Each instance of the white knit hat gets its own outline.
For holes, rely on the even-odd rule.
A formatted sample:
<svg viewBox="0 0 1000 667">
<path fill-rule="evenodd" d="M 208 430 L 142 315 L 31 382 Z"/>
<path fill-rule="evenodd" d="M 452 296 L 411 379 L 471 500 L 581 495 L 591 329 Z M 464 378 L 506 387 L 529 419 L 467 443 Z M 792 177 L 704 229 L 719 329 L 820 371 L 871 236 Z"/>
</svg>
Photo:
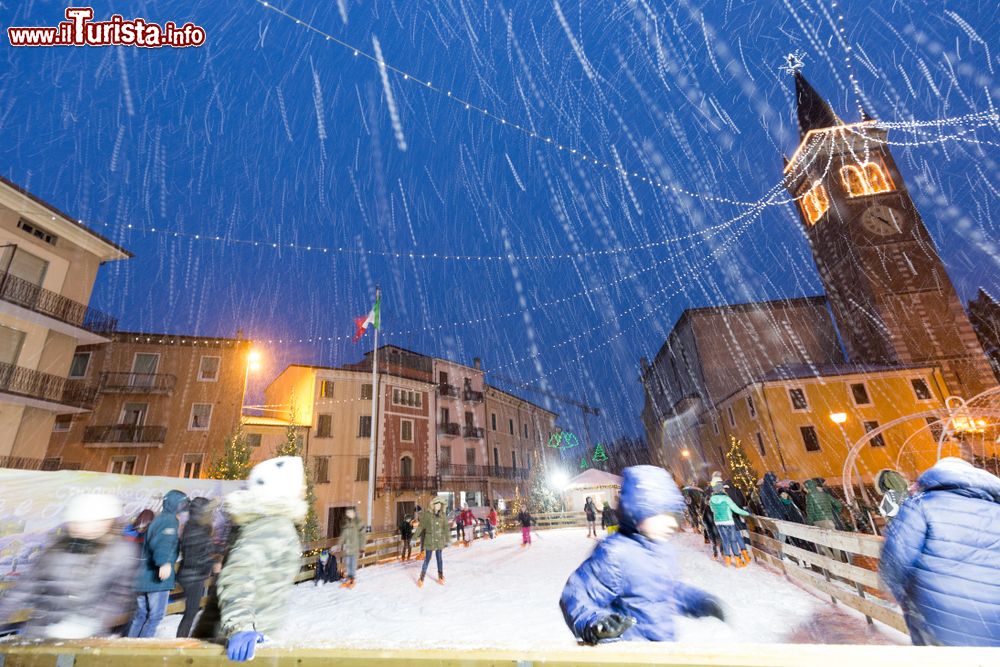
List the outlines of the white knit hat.
<svg viewBox="0 0 1000 667">
<path fill-rule="evenodd" d="M 264 461 L 256 465 L 251 471 L 247 481 L 247 487 L 250 492 L 263 499 L 301 499 L 304 489 L 304 474 L 303 463 L 300 457 L 283 456 Z"/>
<path fill-rule="evenodd" d="M 66 506 L 63 519 L 68 523 L 114 519 L 119 518 L 123 512 L 122 504 L 118 498 L 107 494 L 87 493 L 71 498 Z"/>
</svg>

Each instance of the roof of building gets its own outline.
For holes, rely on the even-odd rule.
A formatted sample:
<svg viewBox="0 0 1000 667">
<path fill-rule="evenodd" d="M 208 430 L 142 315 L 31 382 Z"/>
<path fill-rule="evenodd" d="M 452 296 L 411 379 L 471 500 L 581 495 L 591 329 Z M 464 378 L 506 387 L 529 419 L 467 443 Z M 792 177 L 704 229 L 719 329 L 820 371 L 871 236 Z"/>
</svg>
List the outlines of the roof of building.
<svg viewBox="0 0 1000 667">
<path fill-rule="evenodd" d="M 887 365 L 849 364 L 822 364 L 818 365 L 800 364 L 778 366 L 760 378 L 758 382 L 765 382 L 825 377 L 832 377 L 862 374 L 870 374 L 934 368 L 934 364 L 907 364 Z"/>
<path fill-rule="evenodd" d="M 607 472 L 591 468 L 581 473 L 569 481 L 565 487 L 566 490 L 580 489 L 585 488 L 597 488 L 613 486 L 621 486 L 623 477 Z"/>
<path fill-rule="evenodd" d="M 559 414 L 542 407 L 535 403 L 522 397 L 494 386 L 487 383 L 488 384 L 484 384 L 484 390 L 488 391 L 492 390 L 498 393 L 503 394 L 519 401 L 526 403 L 539 410 L 558 418 Z"/>
<path fill-rule="evenodd" d="M 839 118 L 830 105 L 813 87 L 799 71 L 795 71 L 795 80 L 797 107 L 798 122 L 800 130 L 800 140 L 810 131 L 844 125 L 843 121 Z"/>
<path fill-rule="evenodd" d="M 365 377 L 370 377 L 371 371 L 352 368 L 341 366 L 333 366 L 297 363 L 291 363 L 286 366 L 279 375 L 292 367 L 316 370 L 323 370 L 350 373 L 354 373 L 362 375 L 362 380 Z M 429 381 L 387 372 L 383 369 L 379 369 L 379 376 L 387 376 L 424 384 L 429 385 L 433 385 L 436 383 Z"/>
<path fill-rule="evenodd" d="M 85 232 L 92 236 L 121 254 L 126 258 L 130 258 L 134 256 L 132 253 L 106 237 L 91 229 L 61 210 L 37 196 L 21 186 L 0 175 L 0 184 L 5 186 L 26 197 L 35 203 L 45 208 L 58 216 L 64 221 Z"/>
</svg>

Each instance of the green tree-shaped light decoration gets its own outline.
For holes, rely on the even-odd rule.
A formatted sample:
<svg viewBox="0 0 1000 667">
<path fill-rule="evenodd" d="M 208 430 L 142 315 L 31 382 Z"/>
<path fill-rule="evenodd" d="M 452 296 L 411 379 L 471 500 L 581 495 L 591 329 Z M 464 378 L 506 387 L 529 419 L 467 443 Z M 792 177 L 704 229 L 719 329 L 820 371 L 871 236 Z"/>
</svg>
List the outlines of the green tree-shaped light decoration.
<svg viewBox="0 0 1000 667">
<path fill-rule="evenodd" d="M 742 442 L 730 435 L 730 447 L 725 456 L 733 484 L 738 488 L 749 498 L 756 487 L 758 475 L 742 447 Z"/>
<path fill-rule="evenodd" d="M 317 540 L 319 531 L 318 520 L 315 509 L 316 500 L 312 476 L 308 465 L 303 456 L 304 474 L 306 489 L 306 501 L 308 505 L 308 512 L 304 522 L 299 528 L 300 539 L 305 542 L 312 542 Z M 302 457 L 302 441 L 296 426 L 290 423 L 286 429 L 286 438 L 276 447 L 275 456 L 289 456 Z"/>
<path fill-rule="evenodd" d="M 210 479 L 233 480 L 243 480 L 247 478 L 252 467 L 250 461 L 252 454 L 252 449 L 243 430 L 242 424 L 238 424 L 227 438 L 221 456 L 211 462 L 207 475 Z"/>
<path fill-rule="evenodd" d="M 594 462 L 604 462 L 608 460 L 608 457 L 603 444 L 599 443 L 596 448 L 592 460 Z"/>
<path fill-rule="evenodd" d="M 580 466 L 579 466 L 581 470 L 586 469 L 589 467 L 586 457 L 582 457 L 580 461 Z"/>
</svg>

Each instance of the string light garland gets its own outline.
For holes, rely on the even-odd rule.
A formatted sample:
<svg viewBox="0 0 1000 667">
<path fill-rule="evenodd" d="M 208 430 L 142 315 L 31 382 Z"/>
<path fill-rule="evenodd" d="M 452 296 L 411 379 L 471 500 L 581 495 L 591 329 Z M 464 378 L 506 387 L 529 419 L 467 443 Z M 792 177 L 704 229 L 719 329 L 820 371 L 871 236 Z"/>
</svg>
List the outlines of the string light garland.
<svg viewBox="0 0 1000 667">
<path fill-rule="evenodd" d="M 606 161 L 580 149 L 566 145 L 551 137 L 537 132 L 530 128 L 497 115 L 485 108 L 448 90 L 392 65 L 377 56 L 332 35 L 297 17 L 265 0 L 254 0 L 257 4 L 286 18 L 331 42 L 351 51 L 355 57 L 362 57 L 392 73 L 458 104 L 463 105 L 465 110 L 478 113 L 504 127 L 518 131 L 532 139 L 543 143 L 564 153 L 580 158 L 583 162 L 607 169 L 627 178 L 633 178 L 655 187 L 691 197 L 713 202 L 739 206 L 756 206 L 757 202 L 740 201 L 711 194 L 695 192 L 648 177 Z"/>
</svg>

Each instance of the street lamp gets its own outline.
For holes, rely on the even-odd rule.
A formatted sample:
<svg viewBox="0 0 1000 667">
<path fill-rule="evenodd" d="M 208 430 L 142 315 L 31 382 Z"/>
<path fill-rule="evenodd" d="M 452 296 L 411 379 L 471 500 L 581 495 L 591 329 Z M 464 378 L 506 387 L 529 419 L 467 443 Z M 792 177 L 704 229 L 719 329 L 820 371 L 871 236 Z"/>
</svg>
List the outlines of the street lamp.
<svg viewBox="0 0 1000 667">
<path fill-rule="evenodd" d="M 852 448 L 852 444 L 850 439 L 847 435 L 844 425 L 847 422 L 848 416 L 846 412 L 834 412 L 829 415 L 830 420 L 838 426 L 843 437 L 849 454 Z M 857 461 L 855 458 L 855 471 L 858 476 L 862 499 L 866 507 L 873 507 L 872 502 L 868 495 L 866 487 L 863 478 L 857 465 Z M 874 523 L 869 515 L 873 532 L 875 532 L 875 528 Z"/>
<path fill-rule="evenodd" d="M 261 369 L 262 355 L 258 350 L 251 348 L 247 354 L 243 390 L 243 394 L 241 398 L 241 403 L 245 402 L 245 398 L 248 384 L 248 379 L 250 371 L 257 372 Z"/>
</svg>

